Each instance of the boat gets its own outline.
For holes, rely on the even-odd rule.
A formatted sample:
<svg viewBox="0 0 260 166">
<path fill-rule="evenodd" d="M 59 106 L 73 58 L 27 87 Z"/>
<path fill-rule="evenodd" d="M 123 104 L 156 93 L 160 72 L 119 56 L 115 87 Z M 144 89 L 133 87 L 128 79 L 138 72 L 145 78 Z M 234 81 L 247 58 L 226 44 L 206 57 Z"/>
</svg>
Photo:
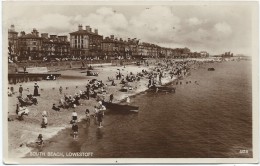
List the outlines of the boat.
<svg viewBox="0 0 260 166">
<path fill-rule="evenodd" d="M 208 68 L 208 71 L 215 71 L 215 69 L 213 68 Z"/>
<path fill-rule="evenodd" d="M 156 92 L 168 92 L 173 93 L 171 92 L 175 93 L 176 88 L 174 87 L 160 86 L 153 86 L 148 89 Z"/>
<path fill-rule="evenodd" d="M 94 72 L 89 70 L 87 72 L 87 76 L 98 76 L 98 72 Z"/>
<path fill-rule="evenodd" d="M 138 106 L 134 106 L 121 104 L 116 103 L 104 102 L 103 105 L 108 109 L 116 111 L 129 111 L 138 112 L 139 108 Z"/>
</svg>

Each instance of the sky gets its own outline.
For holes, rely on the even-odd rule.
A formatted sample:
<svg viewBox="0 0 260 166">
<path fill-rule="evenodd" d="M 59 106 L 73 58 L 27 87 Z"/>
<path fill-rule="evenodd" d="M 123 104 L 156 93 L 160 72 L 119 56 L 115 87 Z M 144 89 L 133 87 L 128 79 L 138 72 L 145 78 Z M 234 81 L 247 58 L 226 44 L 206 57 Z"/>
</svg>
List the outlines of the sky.
<svg viewBox="0 0 260 166">
<path fill-rule="evenodd" d="M 55 5 L 46 4 L 41 6 L 39 3 L 12 3 L 4 2 L 3 7 L 3 24 L 5 29 L 9 28 L 13 23 L 17 32 L 25 31 L 26 33 L 30 33 L 34 27 L 41 33 L 45 33 L 61 35 L 69 35 L 69 33 L 77 30 L 79 24 L 82 24 L 84 29 L 87 25 L 91 26 L 92 30 L 97 29 L 101 35 L 105 36 L 115 35 L 116 37 L 125 39 L 130 38 L 136 38 L 143 42 L 150 42 L 161 46 L 173 48 L 180 48 L 187 47 L 194 51 L 208 51 L 211 55 L 221 54 L 228 51 L 238 54 L 251 55 L 253 45 L 252 40 L 254 36 L 253 29 L 253 18 L 256 14 L 252 12 L 252 5 L 238 4 L 228 4 L 222 3 L 217 5 L 208 3 L 200 5 L 196 4 L 160 4 L 150 4 L 114 5 L 90 5 L 86 4 L 69 5 L 60 3 Z"/>
</svg>

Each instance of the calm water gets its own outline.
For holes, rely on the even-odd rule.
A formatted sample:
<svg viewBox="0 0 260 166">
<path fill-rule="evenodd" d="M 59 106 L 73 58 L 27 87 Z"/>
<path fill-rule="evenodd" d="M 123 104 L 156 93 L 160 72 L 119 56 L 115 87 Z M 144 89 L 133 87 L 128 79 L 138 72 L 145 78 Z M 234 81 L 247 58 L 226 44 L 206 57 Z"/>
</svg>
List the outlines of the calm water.
<svg viewBox="0 0 260 166">
<path fill-rule="evenodd" d="M 104 118 L 103 128 L 98 130 L 93 121 L 87 127 L 84 122 L 80 124 L 79 139 L 75 142 L 70 135 L 71 129 L 61 131 L 60 134 L 51 139 L 50 144 L 42 150 L 44 151 L 61 152 L 93 152 L 94 157 L 100 157 L 104 158 L 108 157 L 119 158 L 125 157 L 138 158 L 182 158 L 191 158 L 252 157 L 252 107 L 251 66 L 251 62 L 247 61 L 242 61 L 238 62 L 230 62 L 207 64 L 197 70 L 193 70 L 191 75 L 182 81 L 182 85 L 174 85 L 177 89 L 175 94 L 169 93 L 159 93 L 157 94 L 146 92 L 135 97 L 131 100 L 133 105 L 140 105 L 139 113 L 127 113 L 108 111 Z M 248 150 L 248 154 L 240 154 L 239 150 Z M 214 67 L 216 71 L 207 71 L 207 67 Z M 186 81 L 191 81 L 191 84 L 186 84 Z M 195 84 L 196 80 L 199 85 Z"/>
</svg>

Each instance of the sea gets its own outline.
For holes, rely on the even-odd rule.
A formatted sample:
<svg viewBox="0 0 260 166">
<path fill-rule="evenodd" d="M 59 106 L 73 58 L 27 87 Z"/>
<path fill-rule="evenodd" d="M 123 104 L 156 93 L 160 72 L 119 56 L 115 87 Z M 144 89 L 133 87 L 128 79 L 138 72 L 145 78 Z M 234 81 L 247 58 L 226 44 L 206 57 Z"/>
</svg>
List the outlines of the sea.
<svg viewBox="0 0 260 166">
<path fill-rule="evenodd" d="M 181 80 L 176 80 L 167 86 L 176 88 L 176 93 L 165 93 L 167 92 L 155 93 L 146 91 L 131 98 L 131 105 L 139 106 L 139 113 L 120 111 L 107 110 L 103 120 L 103 128 L 98 128 L 93 118 L 89 125 L 85 121 L 79 122 L 79 134 L 76 140 L 71 137 L 71 128 L 63 130 L 50 140 L 46 146 L 38 151 L 45 152 L 61 152 L 64 154 L 70 154 L 78 152 L 84 152 L 90 154 L 92 158 L 250 158 L 253 156 L 252 147 L 252 68 L 251 61 L 230 61 L 219 63 L 208 63 L 191 70 L 191 75 Z M 215 68 L 215 71 L 208 71 L 207 68 Z M 70 155 L 64 157 L 74 157 Z"/>
</svg>

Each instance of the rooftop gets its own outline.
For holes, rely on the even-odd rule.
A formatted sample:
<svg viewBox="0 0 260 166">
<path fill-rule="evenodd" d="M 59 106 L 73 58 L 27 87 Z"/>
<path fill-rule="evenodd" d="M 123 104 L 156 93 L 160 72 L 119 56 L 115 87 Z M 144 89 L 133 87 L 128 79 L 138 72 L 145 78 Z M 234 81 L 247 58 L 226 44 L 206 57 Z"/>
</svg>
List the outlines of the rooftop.
<svg viewBox="0 0 260 166">
<path fill-rule="evenodd" d="M 41 37 L 31 34 L 27 34 L 25 35 L 19 36 L 19 38 L 28 39 L 41 39 Z"/>
<path fill-rule="evenodd" d="M 102 37 L 102 36 L 95 33 L 94 32 L 90 32 L 86 30 L 80 30 L 70 33 L 70 35 L 93 35 Z"/>
</svg>

